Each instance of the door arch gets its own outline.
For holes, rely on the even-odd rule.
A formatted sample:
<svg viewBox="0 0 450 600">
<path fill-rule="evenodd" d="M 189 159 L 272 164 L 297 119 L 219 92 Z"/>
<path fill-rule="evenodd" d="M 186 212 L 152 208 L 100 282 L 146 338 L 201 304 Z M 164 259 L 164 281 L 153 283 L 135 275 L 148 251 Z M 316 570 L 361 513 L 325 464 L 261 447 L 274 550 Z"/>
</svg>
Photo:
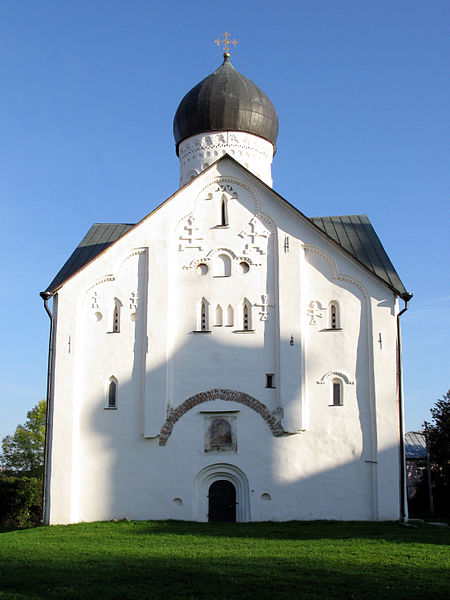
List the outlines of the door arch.
<svg viewBox="0 0 450 600">
<path fill-rule="evenodd" d="M 209 520 L 209 496 L 211 486 L 216 482 L 221 481 L 225 481 L 233 486 L 235 490 L 235 520 L 238 522 L 247 522 L 251 521 L 250 510 L 249 485 L 245 473 L 235 465 L 224 463 L 216 463 L 203 468 L 198 474 L 194 481 L 193 512 L 193 517 L 195 521 L 205 522 Z"/>
<path fill-rule="evenodd" d="M 236 489 L 233 483 L 228 480 L 220 479 L 215 481 L 210 485 L 208 495 L 208 522 L 236 522 Z"/>
</svg>

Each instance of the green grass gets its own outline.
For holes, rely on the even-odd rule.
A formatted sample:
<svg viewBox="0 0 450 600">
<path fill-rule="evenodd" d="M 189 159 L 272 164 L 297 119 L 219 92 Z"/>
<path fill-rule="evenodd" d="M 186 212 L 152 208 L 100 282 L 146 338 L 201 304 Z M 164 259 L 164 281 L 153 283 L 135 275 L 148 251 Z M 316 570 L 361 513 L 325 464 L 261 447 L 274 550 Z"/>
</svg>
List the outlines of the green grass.
<svg viewBox="0 0 450 600">
<path fill-rule="evenodd" d="M 233 598 L 364 599 L 449 599 L 450 595 L 449 569 L 450 563 L 450 529 L 421 524 L 414 528 L 392 523 L 292 522 L 288 523 L 206 524 L 168 521 L 164 522 L 115 522 L 46 527 L 0 532 L 0 599 L 88 599 L 115 598 L 119 599 L 208 598 L 216 600 Z"/>
</svg>

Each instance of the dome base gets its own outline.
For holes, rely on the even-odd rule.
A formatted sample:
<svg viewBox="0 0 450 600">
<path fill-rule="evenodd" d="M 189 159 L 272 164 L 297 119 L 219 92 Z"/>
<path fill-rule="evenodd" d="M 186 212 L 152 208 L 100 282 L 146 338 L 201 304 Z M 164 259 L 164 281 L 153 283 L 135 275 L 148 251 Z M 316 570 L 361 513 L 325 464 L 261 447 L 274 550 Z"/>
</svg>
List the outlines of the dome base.
<svg viewBox="0 0 450 600">
<path fill-rule="evenodd" d="M 273 156 L 273 145 L 268 141 L 252 134 L 236 131 L 221 131 L 195 135 L 188 138 L 180 143 L 179 149 L 180 169 L 180 187 L 187 183 L 204 170 L 211 164 L 226 154 L 231 156 L 272 188 L 272 180 L 271 167 Z"/>
</svg>

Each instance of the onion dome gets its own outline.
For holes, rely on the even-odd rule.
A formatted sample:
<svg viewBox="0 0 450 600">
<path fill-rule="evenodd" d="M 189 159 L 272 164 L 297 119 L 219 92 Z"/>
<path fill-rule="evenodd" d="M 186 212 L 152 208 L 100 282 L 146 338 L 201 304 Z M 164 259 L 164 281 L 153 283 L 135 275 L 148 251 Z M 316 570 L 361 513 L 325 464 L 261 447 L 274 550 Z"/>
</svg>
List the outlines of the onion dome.
<svg viewBox="0 0 450 600">
<path fill-rule="evenodd" d="M 275 154 L 278 131 L 278 116 L 272 103 L 265 93 L 252 82 L 241 74 L 232 66 L 225 52 L 225 59 L 222 65 L 199 83 L 190 91 L 183 98 L 175 114 L 173 127 L 177 156 L 180 143 L 193 135 L 217 131 L 240 131 L 256 135 L 272 143 Z"/>
</svg>

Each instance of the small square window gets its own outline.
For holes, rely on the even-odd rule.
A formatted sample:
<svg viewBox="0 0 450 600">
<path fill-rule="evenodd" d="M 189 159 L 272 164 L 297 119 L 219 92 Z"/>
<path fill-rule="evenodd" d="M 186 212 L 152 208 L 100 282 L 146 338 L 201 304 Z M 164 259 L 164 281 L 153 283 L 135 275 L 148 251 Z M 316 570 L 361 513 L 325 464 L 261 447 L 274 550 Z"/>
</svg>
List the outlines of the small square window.
<svg viewBox="0 0 450 600">
<path fill-rule="evenodd" d="M 272 374 L 268 373 L 267 375 L 266 373 L 266 388 L 275 388 L 274 381 L 274 374 Z"/>
</svg>

